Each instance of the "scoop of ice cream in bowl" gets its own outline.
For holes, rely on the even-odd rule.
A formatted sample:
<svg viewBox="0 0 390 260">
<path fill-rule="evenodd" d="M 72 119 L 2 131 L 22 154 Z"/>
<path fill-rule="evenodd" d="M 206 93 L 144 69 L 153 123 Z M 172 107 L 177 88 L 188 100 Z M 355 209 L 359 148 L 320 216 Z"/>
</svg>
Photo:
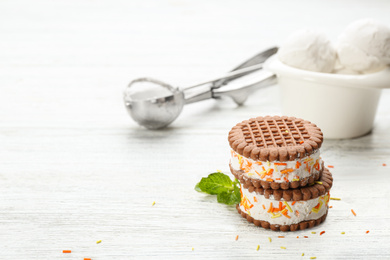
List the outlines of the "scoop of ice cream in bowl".
<svg viewBox="0 0 390 260">
<path fill-rule="evenodd" d="M 273 72 L 277 75 L 281 93 L 282 112 L 287 115 L 303 118 L 315 123 L 323 130 L 324 137 L 330 139 L 353 138 L 367 134 L 372 130 L 379 99 L 383 88 L 390 88 L 390 28 L 372 19 L 363 19 L 350 24 L 340 36 L 336 44 L 332 43 L 324 34 L 313 30 L 300 30 L 291 35 L 281 47 L 277 54 L 266 62 L 265 68 Z"/>
</svg>

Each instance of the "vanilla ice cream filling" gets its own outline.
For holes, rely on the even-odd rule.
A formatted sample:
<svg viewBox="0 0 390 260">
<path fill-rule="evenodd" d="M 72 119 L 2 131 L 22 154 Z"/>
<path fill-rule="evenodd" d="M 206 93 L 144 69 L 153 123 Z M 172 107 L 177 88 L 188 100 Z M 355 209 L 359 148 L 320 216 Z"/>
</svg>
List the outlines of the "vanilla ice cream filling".
<svg viewBox="0 0 390 260">
<path fill-rule="evenodd" d="M 310 200 L 304 201 L 286 201 L 282 200 L 278 201 L 271 198 L 269 199 L 265 198 L 264 195 L 257 194 L 256 192 L 250 192 L 241 185 L 241 201 L 239 205 L 242 212 L 244 212 L 256 220 L 266 221 L 271 224 L 280 225 L 288 225 L 300 223 L 301 221 L 315 220 L 325 215 L 328 209 L 329 196 L 329 192 L 326 194 Z"/>
<path fill-rule="evenodd" d="M 238 171 L 240 170 L 244 171 L 244 176 L 254 179 L 279 183 L 299 181 L 312 175 L 317 174 L 322 171 L 323 165 L 319 150 L 308 156 L 291 161 L 282 162 L 278 161 L 268 162 L 270 161 L 255 161 L 250 158 L 247 158 L 239 154 L 232 150 L 231 153 L 231 165 L 234 170 Z"/>
</svg>

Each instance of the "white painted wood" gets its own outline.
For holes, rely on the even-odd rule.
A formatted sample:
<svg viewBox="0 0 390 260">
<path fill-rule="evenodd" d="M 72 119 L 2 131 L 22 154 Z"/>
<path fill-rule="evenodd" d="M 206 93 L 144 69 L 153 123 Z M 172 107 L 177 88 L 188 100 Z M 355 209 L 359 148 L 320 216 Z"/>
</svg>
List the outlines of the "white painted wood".
<svg viewBox="0 0 390 260">
<path fill-rule="evenodd" d="M 306 26 L 319 27 L 333 38 L 350 22 L 358 18 L 372 16 L 390 25 L 390 1 L 329 1 L 323 4 L 311 1 L 249 1 L 89 1 L 37 1 L 0 1 L 0 251 L 1 259 L 141 259 L 161 258 L 170 259 L 235 259 L 239 258 L 308 259 L 313 255 L 320 259 L 390 259 L 390 190 L 390 92 L 384 89 L 373 132 L 365 137 L 349 140 L 325 140 L 322 151 L 326 165 L 335 165 L 332 195 L 343 199 L 331 202 L 332 208 L 325 223 L 311 230 L 281 234 L 255 227 L 241 218 L 233 207 L 217 204 L 216 198 L 197 193 L 192 189 L 201 178 L 218 169 L 228 173 L 229 149 L 226 134 L 235 123 L 253 116 L 279 113 L 278 90 L 275 86 L 258 92 L 251 97 L 244 107 L 237 107 L 229 100 L 207 101 L 185 107 L 183 113 L 171 127 L 162 131 L 147 131 L 130 120 L 122 103 L 122 90 L 131 79 L 142 76 L 151 76 L 181 86 L 204 80 L 229 70 L 246 58 L 275 43 L 279 43 L 293 30 Z M 72 249 L 72 254 L 62 254 L 63 249 Z M 357 212 L 356 218 L 351 213 L 352 207 Z M 327 232 L 321 236 L 317 235 L 322 229 Z M 306 235 L 310 238 L 297 238 Z"/>
</svg>

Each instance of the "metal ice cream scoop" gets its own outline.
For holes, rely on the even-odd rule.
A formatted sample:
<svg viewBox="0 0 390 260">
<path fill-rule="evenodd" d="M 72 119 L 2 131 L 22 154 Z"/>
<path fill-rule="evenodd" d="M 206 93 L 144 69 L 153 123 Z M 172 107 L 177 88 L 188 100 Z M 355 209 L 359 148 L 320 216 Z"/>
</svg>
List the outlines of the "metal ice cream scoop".
<svg viewBox="0 0 390 260">
<path fill-rule="evenodd" d="M 183 89 L 177 88 L 158 80 L 150 78 L 139 78 L 131 81 L 125 90 L 124 95 L 124 100 L 126 108 L 131 117 L 140 125 L 150 129 L 158 129 L 166 127 L 176 119 L 182 110 L 184 105 L 203 100 L 225 96 L 231 97 L 237 105 L 242 105 L 245 101 L 250 93 L 263 87 L 276 83 L 276 76 L 270 72 L 260 71 L 264 62 L 271 56 L 277 52 L 278 48 L 273 47 L 256 55 L 240 65 L 230 72 L 225 75 Z M 135 90 L 137 84 L 142 85 L 148 82 L 148 86 L 139 90 L 140 86 Z M 226 85 L 233 82 L 234 79 L 234 84 Z"/>
</svg>

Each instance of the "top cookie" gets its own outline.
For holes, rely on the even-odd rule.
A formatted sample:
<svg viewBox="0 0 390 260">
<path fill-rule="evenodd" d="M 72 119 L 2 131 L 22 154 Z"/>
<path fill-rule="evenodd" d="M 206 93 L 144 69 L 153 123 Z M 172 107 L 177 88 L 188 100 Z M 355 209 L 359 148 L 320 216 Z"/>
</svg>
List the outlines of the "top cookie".
<svg viewBox="0 0 390 260">
<path fill-rule="evenodd" d="M 312 154 L 321 147 L 323 139 L 323 135 L 320 129 L 314 124 L 299 118 L 283 116 L 267 116 L 263 117 L 252 118 L 239 123 L 230 130 L 228 138 L 229 142 L 232 149 L 239 154 L 256 161 L 292 161 Z"/>
</svg>

